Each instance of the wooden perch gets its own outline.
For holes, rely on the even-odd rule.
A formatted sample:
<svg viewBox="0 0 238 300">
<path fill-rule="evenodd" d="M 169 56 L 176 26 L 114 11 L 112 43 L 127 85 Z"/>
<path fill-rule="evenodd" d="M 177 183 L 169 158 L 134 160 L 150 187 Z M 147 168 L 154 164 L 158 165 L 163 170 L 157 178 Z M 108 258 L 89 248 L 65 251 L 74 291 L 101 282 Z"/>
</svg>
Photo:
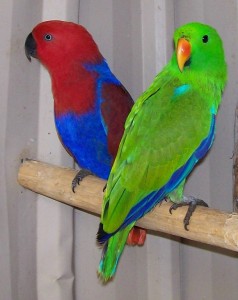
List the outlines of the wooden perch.
<svg viewBox="0 0 238 300">
<path fill-rule="evenodd" d="M 192 216 L 189 227 L 189 231 L 184 230 L 183 221 L 187 208 L 185 207 L 178 208 L 172 215 L 169 212 L 170 203 L 163 202 L 161 205 L 157 205 L 155 209 L 137 222 L 140 227 L 170 234 L 212 245 L 236 251 L 238 251 L 238 214 L 234 213 L 228 213 L 208 208 L 198 207 Z M 103 193 L 103 188 L 105 185 L 105 181 L 95 177 L 91 176 L 86 177 L 80 185 L 76 189 L 76 194 L 71 191 L 71 183 L 77 171 L 73 170 L 35 161 L 27 160 L 22 163 L 19 170 L 18 177 L 18 181 L 22 186 L 35 192 L 80 209 L 96 214 L 100 215 Z M 96 234 L 97 228 L 94 229 Z"/>
</svg>

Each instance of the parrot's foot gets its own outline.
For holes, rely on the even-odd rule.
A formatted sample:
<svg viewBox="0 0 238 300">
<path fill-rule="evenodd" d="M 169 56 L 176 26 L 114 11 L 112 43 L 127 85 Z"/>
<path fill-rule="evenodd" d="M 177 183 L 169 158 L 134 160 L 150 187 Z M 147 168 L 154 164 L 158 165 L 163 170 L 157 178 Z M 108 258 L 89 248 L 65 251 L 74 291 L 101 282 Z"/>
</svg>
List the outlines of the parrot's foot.
<svg viewBox="0 0 238 300">
<path fill-rule="evenodd" d="M 143 246 L 146 238 L 146 230 L 136 226 L 132 228 L 128 236 L 127 241 L 127 245 L 132 246 L 138 245 L 139 246 Z"/>
<path fill-rule="evenodd" d="M 94 175 L 93 173 L 86 169 L 81 169 L 76 175 L 72 181 L 72 190 L 75 194 L 75 189 L 77 185 L 79 185 L 82 180 L 87 176 L 90 175 Z"/>
<path fill-rule="evenodd" d="M 172 211 L 177 209 L 179 207 L 185 206 L 189 206 L 187 212 L 183 221 L 185 230 L 189 231 L 188 230 L 187 226 L 188 227 L 190 219 L 192 215 L 195 210 L 197 205 L 208 207 L 208 204 L 202 200 L 201 199 L 197 199 L 191 196 L 188 197 L 184 196 L 183 199 L 183 201 L 179 203 L 175 203 L 171 206 L 169 210 L 170 214 L 172 214 Z"/>
</svg>

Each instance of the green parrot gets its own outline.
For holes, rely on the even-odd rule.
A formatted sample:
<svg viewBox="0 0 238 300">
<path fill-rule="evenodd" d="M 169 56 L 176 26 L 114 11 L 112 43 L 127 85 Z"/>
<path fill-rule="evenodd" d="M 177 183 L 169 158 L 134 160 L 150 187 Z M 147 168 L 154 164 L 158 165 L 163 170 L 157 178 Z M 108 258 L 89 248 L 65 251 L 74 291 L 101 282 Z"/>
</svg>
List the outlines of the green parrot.
<svg viewBox="0 0 238 300">
<path fill-rule="evenodd" d="M 208 206 L 202 200 L 182 195 L 186 178 L 200 159 L 204 157 L 213 143 L 215 131 L 215 121 L 218 108 L 227 78 L 227 66 L 225 60 L 222 41 L 215 29 L 205 24 L 194 22 L 182 26 L 175 31 L 174 35 L 175 51 L 170 61 L 156 77 L 150 86 L 138 99 L 134 105 L 125 124 L 125 130 L 107 184 L 104 197 L 101 219 L 97 236 L 97 241 L 104 246 L 102 255 L 98 270 L 99 277 L 105 282 L 114 276 L 129 233 L 136 221 L 150 211 L 160 202 L 166 198 L 173 202 L 169 212 L 181 205 L 188 205 L 189 209 L 184 219 L 184 225 L 186 230 L 191 215 L 197 204 Z"/>
</svg>

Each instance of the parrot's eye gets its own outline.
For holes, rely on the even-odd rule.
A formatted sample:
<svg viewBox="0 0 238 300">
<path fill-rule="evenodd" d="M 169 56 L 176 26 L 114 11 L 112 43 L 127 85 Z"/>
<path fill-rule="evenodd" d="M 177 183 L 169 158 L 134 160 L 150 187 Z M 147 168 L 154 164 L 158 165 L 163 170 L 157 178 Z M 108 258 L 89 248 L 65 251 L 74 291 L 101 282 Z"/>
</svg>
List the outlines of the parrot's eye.
<svg viewBox="0 0 238 300">
<path fill-rule="evenodd" d="M 209 39 L 208 36 L 209 35 L 204 35 L 202 38 L 203 43 L 207 43 Z"/>
<path fill-rule="evenodd" d="M 51 34 L 46 34 L 44 37 L 45 40 L 47 41 L 51 41 L 53 37 Z"/>
</svg>

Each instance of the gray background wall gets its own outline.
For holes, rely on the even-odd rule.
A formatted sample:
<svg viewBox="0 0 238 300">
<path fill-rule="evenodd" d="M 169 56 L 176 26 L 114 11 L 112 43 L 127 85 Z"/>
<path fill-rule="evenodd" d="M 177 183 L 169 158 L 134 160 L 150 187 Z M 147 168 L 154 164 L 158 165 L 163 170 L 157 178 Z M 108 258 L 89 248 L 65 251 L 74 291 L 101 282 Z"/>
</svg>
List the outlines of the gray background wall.
<svg viewBox="0 0 238 300">
<path fill-rule="evenodd" d="M 238 58 L 237 1 L 208 0 L 204 1 L 186 0 L 99 0 L 53 0 L 49 1 L 11 0 L 3 0 L 0 5 L 0 30 L 2 39 L 0 45 L 0 89 L 1 93 L 0 110 L 0 160 L 1 164 L 0 183 L 1 198 L 0 203 L 0 300 L 65 299 L 149 299 L 191 299 L 195 300 L 206 299 L 237 299 L 238 262 L 236 253 L 160 234 L 149 234 L 145 246 L 141 248 L 127 248 L 121 260 L 115 281 L 106 286 L 101 286 L 96 277 L 96 268 L 101 254 L 94 241 L 99 219 L 95 217 L 34 194 L 19 187 L 16 181 L 17 173 L 21 158 L 27 157 L 66 166 L 73 166 L 73 162 L 61 146 L 56 135 L 53 122 L 53 107 L 49 75 L 35 59 L 30 65 L 25 57 L 23 48 L 25 37 L 38 22 L 48 19 L 63 19 L 81 23 L 86 26 L 95 38 L 103 54 L 116 74 L 135 98 L 149 85 L 155 75 L 168 60 L 172 52 L 172 35 L 175 27 L 190 21 L 201 21 L 215 26 L 223 38 L 229 69 L 229 80 L 219 112 L 217 120 L 217 133 L 214 145 L 206 159 L 195 170 L 190 177 L 185 192 L 205 199 L 212 207 L 228 211 L 232 211 L 232 162 L 234 126 L 234 115 L 237 99 Z"/>
</svg>

